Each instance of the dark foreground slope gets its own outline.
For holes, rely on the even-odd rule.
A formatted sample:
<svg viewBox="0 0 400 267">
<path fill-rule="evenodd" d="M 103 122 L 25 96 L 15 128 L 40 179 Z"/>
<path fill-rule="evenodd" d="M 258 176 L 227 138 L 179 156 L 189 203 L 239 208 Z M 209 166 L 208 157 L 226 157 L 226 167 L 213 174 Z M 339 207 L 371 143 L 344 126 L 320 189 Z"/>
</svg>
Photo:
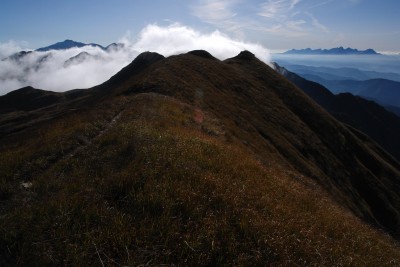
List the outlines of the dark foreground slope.
<svg viewBox="0 0 400 267">
<path fill-rule="evenodd" d="M 13 91 L 0 98 L 0 138 L 14 134 L 20 131 L 31 130 L 32 126 L 36 126 L 42 122 L 48 121 L 80 109 L 93 101 L 93 96 L 91 96 L 90 91 L 82 90 L 72 90 L 64 93 L 60 93 L 42 90 L 31 87 L 26 87 Z"/>
<path fill-rule="evenodd" d="M 365 133 L 377 142 L 381 146 L 391 154 L 398 160 L 400 159 L 400 118 L 376 103 L 348 93 L 344 93 L 335 95 L 323 86 L 317 83 L 305 79 L 294 73 L 287 70 L 279 65 L 275 64 L 276 70 L 301 89 L 315 101 L 323 107 L 336 118 L 344 123 L 353 127 Z"/>
<path fill-rule="evenodd" d="M 0 140 L 0 213 L 0 261 L 1 265 L 144 265 L 326 265 L 397 265 L 400 260 L 399 248 L 395 242 L 358 219 L 344 207 L 348 206 L 360 217 L 395 234 L 398 207 L 397 188 L 398 166 L 382 151 L 367 139 L 361 140 L 307 97 L 302 92 L 247 52 L 224 62 L 218 61 L 205 52 L 198 52 L 156 60 L 153 54 L 142 54 L 140 60 L 153 62 L 128 76 L 129 65 L 123 72 L 101 86 L 89 90 L 85 108 L 47 121 L 40 121 L 40 126 L 8 135 Z M 379 206 L 383 210 L 384 218 L 376 211 Z"/>
<path fill-rule="evenodd" d="M 399 233 L 399 163 L 372 142 L 363 136 L 358 137 L 316 104 L 297 88 L 269 67 L 254 57 L 251 53 L 244 52 L 236 57 L 222 62 L 208 56 L 190 54 L 172 57 L 159 61 L 134 77 L 108 85 L 115 93 L 132 94 L 140 92 L 154 92 L 171 96 L 198 106 L 200 110 L 207 110 L 222 120 L 230 137 L 240 140 L 267 163 L 271 161 L 284 162 L 305 174 L 315 178 L 341 202 L 353 210 L 356 214 L 370 222 L 381 226 L 395 234 Z M 107 87 L 98 89 L 107 91 Z"/>
</svg>

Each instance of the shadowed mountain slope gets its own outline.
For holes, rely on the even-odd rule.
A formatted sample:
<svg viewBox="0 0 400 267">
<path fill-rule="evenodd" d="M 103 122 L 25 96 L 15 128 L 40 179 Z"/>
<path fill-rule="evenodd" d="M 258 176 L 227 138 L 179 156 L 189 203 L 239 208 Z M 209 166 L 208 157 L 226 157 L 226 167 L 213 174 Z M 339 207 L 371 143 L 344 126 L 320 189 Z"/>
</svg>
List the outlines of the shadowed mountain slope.
<svg viewBox="0 0 400 267">
<path fill-rule="evenodd" d="M 36 89 L 32 87 L 27 87 L 17 90 L 13 91 L 6 95 L 0 98 L 0 113 L 6 113 L 12 111 L 19 110 L 28 111 L 33 110 L 54 104 L 61 101 L 63 97 L 62 94 Z"/>
<path fill-rule="evenodd" d="M 304 77 L 308 79 L 312 80 L 325 86 L 333 93 L 342 93 L 346 92 L 366 98 L 371 99 L 384 106 L 391 106 L 400 107 L 400 82 L 384 79 L 371 79 L 363 81 L 349 80 L 326 80 L 317 76 L 309 76 L 305 75 Z"/>
<path fill-rule="evenodd" d="M 229 134 L 245 142 L 253 152 L 267 160 L 284 162 L 307 175 L 315 178 L 342 203 L 351 208 L 356 214 L 370 222 L 382 226 L 396 234 L 399 230 L 399 214 L 400 206 L 399 191 L 392 189 L 399 188 L 399 164 L 372 142 L 363 142 L 344 126 L 335 120 L 303 93 L 269 67 L 257 59 L 250 52 L 244 52 L 236 57 L 223 62 L 191 54 L 175 56 L 154 63 L 144 71 L 132 76 L 117 86 L 112 86 L 113 91 L 128 94 L 143 92 L 155 92 L 177 98 L 183 101 L 198 105 L 200 110 L 211 112 L 222 120 Z"/>
<path fill-rule="evenodd" d="M 0 210 L 4 216 L 0 229 L 8 231 L 0 241 L 1 251 L 8 251 L 0 259 L 0 263 L 28 263 L 32 261 L 56 265 L 63 262 L 72 265 L 108 263 L 127 265 L 151 264 L 225 265 L 288 265 L 292 264 L 347 265 L 354 261 L 358 264 L 390 264 L 399 260 L 398 246 L 387 237 L 373 230 L 346 211 L 350 210 L 358 217 L 398 238 L 400 202 L 399 191 L 400 164 L 362 133 L 349 129 L 335 119 L 290 82 L 246 51 L 231 59 L 219 61 L 203 50 L 166 58 L 154 53 L 144 53 L 104 84 L 79 92 L 79 96 L 65 101 L 65 106 L 75 106 L 76 110 L 42 122 L 39 127 L 13 132 L 0 140 L 1 199 Z"/>
<path fill-rule="evenodd" d="M 31 126 L 35 127 L 38 123 L 47 121 L 51 119 L 56 118 L 79 109 L 88 105 L 93 102 L 92 100 L 88 101 L 87 99 L 90 94 L 90 91 L 82 90 L 73 90 L 66 92 L 60 93 L 42 90 L 31 87 L 25 87 L 11 92 L 1 97 L 0 98 L 0 138 L 3 138 L 21 131 L 28 130 Z"/>
<path fill-rule="evenodd" d="M 385 149 L 399 160 L 400 158 L 400 118 L 376 103 L 348 93 L 344 93 L 335 95 L 323 86 L 317 83 L 305 79 L 294 73 L 287 70 L 279 65 L 275 64 L 276 70 L 301 89 L 336 118 L 344 123 L 349 125 L 367 134 Z"/>
</svg>

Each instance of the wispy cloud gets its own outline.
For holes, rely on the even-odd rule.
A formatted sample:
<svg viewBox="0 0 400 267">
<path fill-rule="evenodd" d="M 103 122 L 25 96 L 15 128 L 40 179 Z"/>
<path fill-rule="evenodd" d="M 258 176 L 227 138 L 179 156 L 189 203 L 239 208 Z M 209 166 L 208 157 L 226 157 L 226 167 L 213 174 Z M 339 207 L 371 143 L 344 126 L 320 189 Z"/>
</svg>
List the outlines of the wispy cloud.
<svg viewBox="0 0 400 267">
<path fill-rule="evenodd" d="M 237 1 L 231 0 L 215 0 L 217 1 L 209 0 L 202 0 L 199 4 L 192 7 L 192 14 L 205 21 L 212 23 L 230 19 L 237 15 L 230 9 Z"/>
<path fill-rule="evenodd" d="M 260 23 L 267 24 L 273 24 L 273 27 L 265 26 L 265 31 L 273 34 L 283 36 L 294 37 L 303 36 L 307 34 L 307 22 L 305 19 L 301 18 L 302 12 L 295 7 L 302 1 L 300 0 L 268 0 L 260 5 L 260 10 L 257 15 L 265 20 Z"/>
<path fill-rule="evenodd" d="M 204 22 L 214 25 L 218 29 L 234 34 L 236 36 L 241 32 L 245 34 L 247 30 L 263 32 L 278 36 L 295 37 L 304 36 L 310 34 L 314 31 L 321 31 L 325 33 L 329 32 L 328 28 L 312 14 L 311 9 L 324 5 L 334 0 L 327 0 L 322 3 L 316 0 L 309 1 L 299 0 L 266 0 L 259 4 L 257 8 L 251 7 L 242 0 L 218 0 L 214 1 L 210 0 L 199 0 L 196 5 L 192 5 L 192 14 Z M 242 11 L 241 7 L 245 7 L 246 11 Z M 348 1 L 357 1 L 355 0 L 345 0 Z"/>
<path fill-rule="evenodd" d="M 295 6 L 302 0 L 270 0 L 261 4 L 261 11 L 257 14 L 263 17 L 270 18 L 275 18 L 278 16 L 282 16 L 286 17 L 287 13 L 295 8 Z"/>
<path fill-rule="evenodd" d="M 302 25 L 306 24 L 306 21 L 302 20 L 299 20 L 295 21 L 287 21 L 285 24 L 288 28 L 296 31 L 303 31 Z"/>
<path fill-rule="evenodd" d="M 290 7 L 290 9 L 292 9 L 302 0 L 292 0 Z"/>
<path fill-rule="evenodd" d="M 326 26 L 321 23 L 320 22 L 315 16 L 308 12 L 304 13 L 306 14 L 310 17 L 312 25 L 316 28 L 326 33 L 330 32 L 329 31 L 329 30 Z"/>
<path fill-rule="evenodd" d="M 289 7 L 289 4 L 287 0 L 271 0 L 262 4 L 261 5 L 261 11 L 257 14 L 260 16 L 272 19 L 279 15 L 282 15 L 282 11 Z"/>
<path fill-rule="evenodd" d="M 216 28 L 232 34 L 237 37 L 244 37 L 244 29 L 249 28 L 249 22 L 239 18 L 237 14 L 234 10 L 236 5 L 242 2 L 242 0 L 200 0 L 196 4 L 191 6 L 192 14 L 204 22 L 211 24 Z"/>
<path fill-rule="evenodd" d="M 302 8 L 298 8 L 298 4 L 305 3 L 301 0 L 268 0 L 260 5 L 260 12 L 257 14 L 270 22 L 277 23 L 280 25 L 279 30 L 282 32 L 276 32 L 276 33 L 294 37 L 297 36 L 304 36 L 316 29 L 326 33 L 330 32 L 327 26 L 320 22 L 310 11 L 310 10 L 319 6 L 327 4 L 333 0 L 330 0 L 310 6 L 310 2 L 308 5 L 303 5 Z M 350 1 L 361 1 L 359 0 L 347 0 Z"/>
<path fill-rule="evenodd" d="M 325 1 L 321 1 L 323 2 L 319 1 L 319 2 L 308 7 L 308 10 L 310 10 L 326 5 L 336 0 L 327 0 Z"/>
<path fill-rule="evenodd" d="M 289 22 L 285 24 L 277 24 L 270 26 L 264 26 L 257 29 L 261 32 L 284 37 L 297 37 L 306 36 L 307 32 L 300 28 L 296 23 Z"/>
</svg>

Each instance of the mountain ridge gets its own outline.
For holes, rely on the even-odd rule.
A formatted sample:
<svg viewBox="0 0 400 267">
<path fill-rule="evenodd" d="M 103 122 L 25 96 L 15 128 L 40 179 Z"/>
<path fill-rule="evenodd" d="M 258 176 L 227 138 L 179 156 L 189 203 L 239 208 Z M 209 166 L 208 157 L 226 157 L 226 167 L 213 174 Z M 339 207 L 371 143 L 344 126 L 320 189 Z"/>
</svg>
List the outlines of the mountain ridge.
<svg viewBox="0 0 400 267">
<path fill-rule="evenodd" d="M 44 47 L 39 48 L 34 51 L 43 52 L 47 52 L 53 50 L 61 50 L 73 48 L 80 48 L 86 46 L 98 47 L 99 48 L 103 50 L 107 49 L 106 48 L 98 44 L 93 43 L 85 44 L 87 43 L 78 42 L 68 39 L 67 38 L 66 40 Z"/>
<path fill-rule="evenodd" d="M 287 54 L 308 55 L 381 55 L 372 49 L 361 50 L 350 48 L 345 48 L 341 46 L 341 47 L 334 48 L 328 49 L 313 49 L 309 48 L 303 49 L 292 49 L 285 52 L 282 54 Z"/>
<path fill-rule="evenodd" d="M 200 67 L 194 67 L 194 70 L 190 73 L 196 73 L 201 76 L 202 71 L 200 66 L 210 60 L 199 57 L 193 58 L 193 57 L 189 59 L 189 55 L 181 55 L 179 56 L 174 56 L 157 62 L 148 67 L 147 71 L 151 72 L 157 69 L 159 73 L 163 68 L 164 72 L 160 77 L 161 72 L 157 77 L 155 81 L 151 81 L 147 80 L 147 76 L 139 73 L 135 78 L 134 84 L 128 82 L 129 86 L 129 90 L 126 85 L 118 86 L 113 90 L 120 90 L 126 93 L 130 94 L 136 92 L 146 92 L 151 91 L 172 96 L 171 95 L 172 91 L 166 88 L 177 88 L 172 92 L 175 92 L 174 97 L 177 97 L 179 99 L 192 99 L 196 93 L 192 92 L 188 95 L 189 91 L 182 88 L 178 90 L 176 83 L 164 82 L 168 81 L 167 78 L 163 79 L 162 77 L 170 77 L 177 76 L 176 79 L 181 80 L 186 80 L 185 75 L 185 70 L 180 70 L 180 71 L 172 69 L 166 72 L 166 66 L 170 66 L 169 62 L 179 62 L 181 58 L 187 58 L 191 64 L 182 62 L 178 64 L 188 64 L 188 66 L 193 66 L 193 64 L 198 64 Z M 220 71 L 225 69 L 226 70 L 230 69 L 229 66 L 236 67 L 234 66 L 239 66 L 246 71 L 247 75 L 251 75 L 257 79 L 253 81 L 257 84 L 264 82 L 269 84 L 273 83 L 272 81 L 267 79 L 267 77 L 262 77 L 260 73 L 265 71 L 273 76 L 269 76 L 270 79 L 279 81 L 279 83 L 282 83 L 289 88 L 293 88 L 291 84 L 280 80 L 280 78 L 276 77 L 273 70 L 268 67 L 266 70 L 266 65 L 257 59 L 253 56 L 251 56 L 249 52 L 244 52 L 243 57 L 239 55 L 231 59 L 228 59 L 222 62 L 217 64 L 221 69 Z M 275 89 L 272 86 L 271 89 L 274 89 L 271 93 L 271 97 L 274 95 L 280 97 L 283 105 L 288 105 L 293 106 L 291 112 L 298 113 L 301 118 L 307 117 L 306 112 L 304 115 L 305 106 L 312 105 L 318 112 L 314 114 L 322 114 L 326 112 L 323 110 L 311 103 L 309 103 L 307 99 L 303 104 L 298 103 L 300 102 L 295 103 L 290 100 L 293 96 L 292 94 L 296 95 L 296 97 L 304 98 L 303 93 L 299 94 L 298 89 L 292 89 L 284 93 L 282 90 Z M 299 164 L 298 167 L 304 171 L 309 172 L 317 166 L 305 166 L 308 164 L 300 163 L 304 160 L 297 161 L 297 159 L 293 158 L 295 165 Z M 318 127 L 315 125 L 316 121 L 325 120 L 331 121 L 324 114 L 324 119 L 317 119 L 309 120 L 304 124 L 308 127 L 312 127 L 313 130 L 318 130 L 319 126 Z M 219 106 L 220 104 L 217 105 L 211 98 L 207 100 L 208 105 L 212 105 L 214 109 L 218 110 L 218 113 L 222 114 L 226 113 Z M 262 132 L 263 139 L 267 140 L 270 139 L 268 143 L 275 139 L 277 137 L 268 136 L 265 132 L 265 130 L 260 129 L 256 130 L 261 134 Z M 240 76 L 233 78 L 234 79 L 233 83 L 242 84 L 243 82 L 238 78 L 244 74 L 236 74 Z M 286 158 L 290 158 L 287 150 L 281 150 L 278 154 L 284 154 Z M 349 158 L 347 162 L 342 162 L 349 167 L 354 161 Z M 327 167 L 321 162 L 316 161 L 312 164 L 321 164 L 320 168 L 324 169 Z M 162 86 L 155 85 L 154 83 L 161 79 L 164 81 Z M 266 104 L 262 104 L 258 101 L 252 100 L 250 101 L 255 101 L 256 106 L 263 106 L 267 108 Z M 333 143 L 328 146 L 328 150 L 337 150 Z M 337 168 L 334 172 L 332 168 L 331 170 L 327 171 L 332 175 L 337 176 Z M 381 202 L 377 199 L 369 200 L 371 205 L 374 202 Z M 274 147 L 275 151 L 279 151 L 281 149 L 278 147 Z M 363 191 L 364 197 L 366 197 L 369 193 Z M 218 78 L 213 75 L 213 80 L 218 81 Z M 354 176 L 358 176 L 361 178 L 360 174 L 354 174 Z M 331 138 L 324 134 L 324 138 Z M 394 163 L 389 156 L 388 160 Z M 338 152 L 338 151 L 334 153 L 348 153 L 346 152 Z M 217 69 L 214 69 L 215 73 L 218 73 Z M 246 95 L 246 91 L 241 92 Z M 224 63 L 229 64 L 225 67 Z M 267 97 L 265 101 L 269 102 Z M 203 96 L 207 93 L 203 92 Z M 305 126 L 297 126 L 301 128 Z M 269 112 L 263 111 L 267 114 Z M 224 115 L 229 116 L 228 113 Z M 342 145 L 336 144 L 340 147 Z M 386 210 L 390 213 L 392 211 Z M 231 99 L 235 102 L 238 101 Z M 395 221 L 392 222 L 396 225 Z M 240 106 L 242 104 L 236 104 Z M 329 128 L 333 126 L 327 127 L 325 128 Z M 394 164 L 398 166 L 398 163 Z M 321 173 L 318 170 L 317 173 Z M 249 116 L 247 119 L 250 120 Z M 255 128 L 257 129 L 257 127 L 253 126 Z M 226 109 L 233 108 L 231 107 Z M 200 61 L 204 63 L 198 62 Z M 375 210 L 376 212 L 379 210 Z M 186 75 L 190 76 L 189 74 Z"/>
<path fill-rule="evenodd" d="M 14 110 L 1 113 L 2 118 L 9 116 L 20 119 L 26 113 L 33 115 L 29 127 L 0 138 L 1 175 L 0 210 L 5 219 L 0 222 L 0 248 L 6 252 L 0 259 L 3 264 L 36 262 L 51 265 L 66 263 L 73 265 L 99 264 L 99 256 L 107 264 L 139 265 L 150 261 L 154 264 L 262 265 L 321 264 L 328 265 L 358 263 L 388 264 L 400 258 L 397 247 L 392 241 L 360 220 L 385 230 L 396 238 L 399 228 L 399 183 L 400 164 L 366 136 L 343 125 L 299 89 L 248 51 L 224 61 L 217 60 L 204 50 L 164 58 L 156 53 L 145 52 L 106 82 L 93 88 L 60 94 L 69 97 L 60 105 L 40 106 L 30 111 Z M 54 111 L 62 112 L 50 119 L 38 121 Z M 41 92 L 28 87 L 25 91 Z"/>
<path fill-rule="evenodd" d="M 104 51 L 108 52 L 117 50 L 123 48 L 125 45 L 121 43 L 112 43 L 105 47 L 101 45 L 94 43 L 85 43 L 72 40 L 68 39 L 66 39 L 66 40 L 55 43 L 45 47 L 38 48 L 34 50 L 25 50 L 17 52 L 6 57 L 1 59 L 3 61 L 9 60 L 20 61 L 20 59 L 29 54 L 35 52 L 49 52 L 53 50 L 62 50 L 74 48 L 81 48 L 86 46 L 97 47 Z"/>
</svg>

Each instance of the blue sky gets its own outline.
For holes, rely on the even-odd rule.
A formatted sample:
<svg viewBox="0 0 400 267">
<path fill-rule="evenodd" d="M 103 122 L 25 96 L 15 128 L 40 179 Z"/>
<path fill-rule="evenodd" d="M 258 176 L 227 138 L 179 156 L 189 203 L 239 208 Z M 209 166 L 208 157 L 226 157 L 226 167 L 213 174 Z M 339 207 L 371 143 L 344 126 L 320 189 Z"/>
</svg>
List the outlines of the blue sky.
<svg viewBox="0 0 400 267">
<path fill-rule="evenodd" d="M 201 32 L 208 33 L 216 30 L 238 40 L 258 43 L 272 50 L 284 50 L 292 48 L 328 48 L 340 46 L 352 47 L 362 49 L 373 48 L 379 51 L 400 51 L 400 1 L 396 0 L 235 0 L 195 0 L 191 1 L 177 0 L 158 0 L 154 1 L 134 0 L 70 0 L 66 1 L 56 0 L 2 0 L 0 11 L 0 45 L 11 42 L 22 47 L 36 48 L 66 39 L 71 39 L 84 42 L 93 42 L 105 45 L 117 41 L 128 34 L 134 37 L 147 25 L 156 23 L 161 26 L 176 23 L 187 26 Z"/>
</svg>

